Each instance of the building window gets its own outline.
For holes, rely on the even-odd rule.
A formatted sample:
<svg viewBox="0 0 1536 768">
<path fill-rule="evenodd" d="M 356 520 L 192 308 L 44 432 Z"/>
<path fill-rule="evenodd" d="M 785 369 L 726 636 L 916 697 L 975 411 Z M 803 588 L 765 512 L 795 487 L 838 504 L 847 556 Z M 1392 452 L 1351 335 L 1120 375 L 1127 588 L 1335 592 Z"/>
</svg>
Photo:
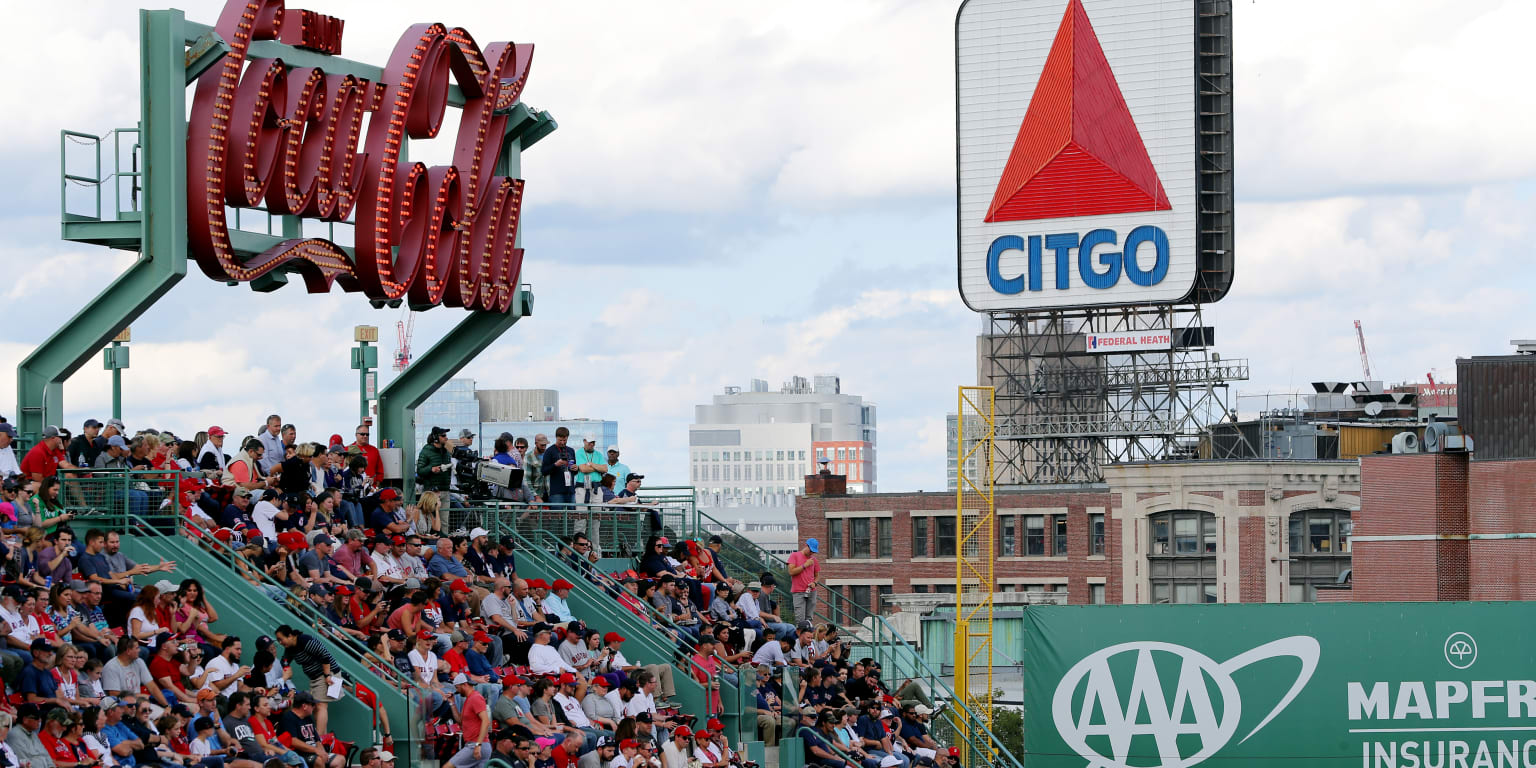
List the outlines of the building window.
<svg viewBox="0 0 1536 768">
<path fill-rule="evenodd" d="M 954 557 L 956 553 L 956 521 L 953 517 L 943 516 L 936 518 L 936 540 L 935 552 L 937 557 Z"/>
<path fill-rule="evenodd" d="M 876 518 L 876 531 L 877 547 L 876 556 L 880 558 L 892 558 L 892 518 Z"/>
<path fill-rule="evenodd" d="M 1101 513 L 1089 514 L 1089 528 L 1090 544 L 1089 551 L 1090 555 L 1105 555 L 1105 515 Z"/>
<path fill-rule="evenodd" d="M 850 585 L 850 594 L 849 598 L 851 602 L 866 610 L 872 610 L 871 601 L 871 590 L 869 585 Z"/>
<path fill-rule="evenodd" d="M 1032 515 L 1023 517 L 1024 525 L 1024 538 L 1025 548 L 1024 555 L 1029 556 L 1042 556 L 1046 554 L 1045 545 L 1045 516 Z"/>
<path fill-rule="evenodd" d="M 936 593 L 947 594 L 956 594 L 955 584 L 951 582 L 949 583 L 945 583 L 933 585 L 932 591 Z"/>
<path fill-rule="evenodd" d="M 1067 529 L 1067 519 L 1065 515 L 1053 515 L 1052 519 L 1053 541 L 1052 554 L 1058 556 L 1064 556 L 1068 554 Z"/>
<path fill-rule="evenodd" d="M 806 460 L 806 452 L 802 450 L 798 452 L 798 460 L 802 462 Z"/>
<path fill-rule="evenodd" d="M 849 522 L 850 538 L 850 557 L 855 558 L 870 558 L 870 518 L 851 518 Z"/>
<path fill-rule="evenodd" d="M 841 558 L 843 551 L 843 519 L 828 519 L 827 536 L 827 559 Z"/>
<path fill-rule="evenodd" d="M 1174 511 L 1149 516 L 1149 570 L 1153 603 L 1214 603 L 1218 600 L 1216 584 L 1216 522 L 1214 514 L 1195 511 Z"/>
<path fill-rule="evenodd" d="M 776 461 L 783 461 L 785 458 L 785 452 L 782 450 L 778 450 L 776 453 Z"/>
<path fill-rule="evenodd" d="M 1015 527 L 1017 518 L 1013 516 L 1002 516 L 999 521 L 1000 532 L 999 537 L 999 556 L 1008 557 L 1015 555 Z"/>
<path fill-rule="evenodd" d="M 1106 584 L 1090 584 L 1090 603 L 1097 605 L 1105 604 L 1106 600 Z"/>
<path fill-rule="evenodd" d="M 915 584 L 911 586 L 913 594 L 925 594 L 929 592 L 929 586 L 925 584 Z"/>
<path fill-rule="evenodd" d="M 883 615 L 888 615 L 891 611 L 891 606 L 887 598 L 893 594 L 893 585 L 877 585 L 878 610 Z"/>
<path fill-rule="evenodd" d="M 1351 567 L 1351 553 L 1352 518 L 1347 510 L 1309 510 L 1292 513 L 1288 523 L 1290 555 L 1290 579 L 1288 602 L 1311 602 L 1316 600 L 1318 585 L 1337 584 L 1340 576 Z"/>
<path fill-rule="evenodd" d="M 928 537 L 929 521 L 928 517 L 913 516 L 911 520 L 912 528 L 912 558 L 928 557 Z"/>
</svg>

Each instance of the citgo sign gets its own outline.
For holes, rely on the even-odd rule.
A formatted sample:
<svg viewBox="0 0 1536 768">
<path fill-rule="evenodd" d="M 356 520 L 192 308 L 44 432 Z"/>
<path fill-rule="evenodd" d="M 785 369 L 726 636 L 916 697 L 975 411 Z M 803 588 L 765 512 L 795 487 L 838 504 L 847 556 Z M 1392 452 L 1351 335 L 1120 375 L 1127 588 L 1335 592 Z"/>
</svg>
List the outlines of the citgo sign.
<svg viewBox="0 0 1536 768">
<path fill-rule="evenodd" d="M 1194 0 L 965 0 L 956 19 L 956 67 L 959 288 L 966 305 L 977 311 L 1093 305 L 1122 305 L 1181 301 L 1191 293 L 1197 276 L 1196 108 Z"/>
<path fill-rule="evenodd" d="M 1536 627 L 1536 604 L 1508 603 L 1341 604 L 1204 606 L 1032 606 L 1026 614 L 1025 765 L 1101 768 L 1187 768 L 1198 765 L 1355 765 L 1372 768 L 1536 768 L 1536 646 L 1529 642 L 1529 630 Z"/>
</svg>

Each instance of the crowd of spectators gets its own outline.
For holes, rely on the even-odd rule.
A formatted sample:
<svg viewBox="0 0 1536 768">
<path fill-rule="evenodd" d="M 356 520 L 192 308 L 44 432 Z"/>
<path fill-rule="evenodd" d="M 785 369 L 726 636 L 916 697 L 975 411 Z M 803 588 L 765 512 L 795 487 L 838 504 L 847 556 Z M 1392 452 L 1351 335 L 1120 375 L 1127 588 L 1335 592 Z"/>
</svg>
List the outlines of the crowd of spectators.
<svg viewBox="0 0 1536 768">
<path fill-rule="evenodd" d="M 595 528 L 566 537 L 559 553 L 587 594 L 614 601 L 670 640 L 667 654 L 626 653 L 622 628 L 573 610 L 574 582 L 518 572 L 517 539 L 484 529 L 444 530 L 457 499 L 448 433 L 435 429 L 415 468 L 421 491 L 413 504 L 382 480 L 382 462 L 364 424 L 351 441 L 297 442 L 295 428 L 273 415 L 257 434 L 232 443 L 217 425 L 187 441 L 149 429 L 130 436 L 120 421 L 87 421 L 79 437 L 50 426 L 20 462 L 11 455 L 11 426 L 0 421 L 0 474 L 10 467 L 0 504 L 5 584 L 0 589 L 0 671 L 9 697 L 0 711 L 0 768 L 92 768 L 96 765 L 342 768 L 351 761 L 377 768 L 395 759 L 391 722 L 381 719 L 378 743 L 360 752 L 332 735 L 329 709 L 352 684 L 330 649 L 339 647 L 406 686 L 426 736 L 420 744 L 429 757 L 467 768 L 499 757 L 516 768 L 627 768 L 634 766 L 723 768 L 745 764 L 745 754 L 725 736 L 721 683 L 750 686 L 759 736 L 772 746 L 791 733 L 806 739 L 808 761 L 829 766 L 945 765 L 951 760 L 926 731 L 932 704 L 917 683 L 888 687 L 873 659 L 852 660 L 834 625 L 783 620 L 772 574 L 730 574 L 719 540 L 671 542 L 651 514 L 653 534 L 631 568 L 615 573 L 601 571 Z M 175 562 L 136 563 L 122 551 L 121 532 L 95 526 L 77 532 L 71 511 L 98 504 L 178 519 L 178 529 L 221 557 L 253 587 L 307 619 L 252 639 L 230 634 L 198 580 L 163 578 L 177 570 Z M 553 441 L 502 435 L 490 460 L 523 469 L 521 487 L 502 490 L 550 508 L 589 502 L 637 503 L 641 477 L 622 463 L 616 446 L 600 455 L 592 438 L 573 448 L 563 427 Z M 108 490 L 59 480 L 85 468 L 141 470 Z M 705 688 L 705 710 L 683 712 L 674 676 L 687 676 Z M 798 690 L 785 692 L 779 669 L 797 668 Z M 624 471 L 625 489 L 614 493 L 614 471 Z"/>
</svg>

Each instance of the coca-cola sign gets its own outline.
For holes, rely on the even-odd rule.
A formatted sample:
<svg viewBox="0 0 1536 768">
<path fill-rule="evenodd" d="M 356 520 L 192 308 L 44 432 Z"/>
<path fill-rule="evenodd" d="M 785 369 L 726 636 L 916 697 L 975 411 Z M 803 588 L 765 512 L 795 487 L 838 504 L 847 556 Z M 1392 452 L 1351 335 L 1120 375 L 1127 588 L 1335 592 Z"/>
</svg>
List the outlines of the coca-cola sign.
<svg viewBox="0 0 1536 768">
<path fill-rule="evenodd" d="M 516 293 L 523 254 L 516 246 L 524 181 L 495 174 L 510 111 L 526 82 L 534 46 L 500 41 L 481 49 L 467 31 L 434 23 L 413 25 L 400 37 L 378 82 L 317 67 L 290 67 L 280 59 L 250 58 L 251 43 L 268 39 L 332 55 L 340 52 L 342 20 L 284 7 L 283 0 L 229 0 L 215 27 L 230 51 L 198 78 L 188 128 L 187 190 L 190 249 L 203 271 L 216 280 L 245 282 L 279 269 L 298 272 L 311 292 L 327 292 L 333 283 L 376 300 L 403 299 L 415 306 L 442 304 L 476 310 L 507 312 Z M 272 214 L 355 224 L 353 256 L 327 239 L 298 236 L 243 261 L 232 246 L 226 208 L 265 208 Z M 403 161 L 404 140 L 434 138 L 442 127 L 452 83 L 459 87 L 465 100 L 451 165 L 429 166 Z"/>
</svg>

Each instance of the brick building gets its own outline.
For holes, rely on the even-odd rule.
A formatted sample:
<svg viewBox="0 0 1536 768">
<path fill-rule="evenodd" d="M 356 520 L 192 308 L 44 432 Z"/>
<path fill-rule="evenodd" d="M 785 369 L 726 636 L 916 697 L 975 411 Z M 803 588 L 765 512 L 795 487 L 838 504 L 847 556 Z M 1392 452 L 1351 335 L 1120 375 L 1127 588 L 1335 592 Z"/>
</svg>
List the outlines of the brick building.
<svg viewBox="0 0 1536 768">
<path fill-rule="evenodd" d="M 1458 359 L 1461 422 L 1457 430 L 1474 439 L 1470 452 L 1363 456 L 1361 462 L 1364 492 L 1360 523 L 1355 531 L 1356 562 L 1351 590 L 1329 597 L 1365 601 L 1442 600 L 1536 600 L 1536 504 L 1536 353 L 1536 342 L 1517 343 L 1526 354 Z"/>
<path fill-rule="evenodd" d="M 1334 584 L 1350 566 L 1351 520 L 1360 503 L 1360 478 L 1356 461 L 1212 461 L 1127 464 L 1107 468 L 1105 485 L 1002 492 L 996 496 L 998 554 L 995 573 L 999 592 L 1065 592 L 1068 603 L 1237 602 L 1315 600 L 1318 587 Z M 796 509 L 801 536 L 821 539 L 825 586 L 871 608 L 884 608 L 880 595 L 954 591 L 955 497 L 951 492 L 802 497 Z"/>
</svg>

